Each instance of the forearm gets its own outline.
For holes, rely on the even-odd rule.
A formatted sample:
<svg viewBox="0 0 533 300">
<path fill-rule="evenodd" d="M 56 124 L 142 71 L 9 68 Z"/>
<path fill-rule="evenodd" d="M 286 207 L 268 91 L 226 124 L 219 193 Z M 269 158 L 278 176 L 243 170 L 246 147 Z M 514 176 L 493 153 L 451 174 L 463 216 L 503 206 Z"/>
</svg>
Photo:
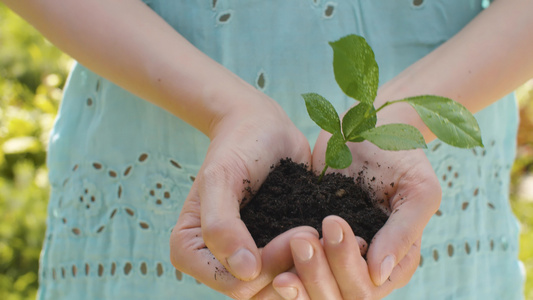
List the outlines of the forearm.
<svg viewBox="0 0 533 300">
<path fill-rule="evenodd" d="M 7 5 L 28 21 L 54 44 L 85 66 L 131 92 L 165 109 L 189 123 L 209 136 L 214 124 L 233 108 L 247 102 L 265 100 L 261 97 L 246 97 L 257 93 L 255 89 L 198 50 L 186 40 L 141 1 L 124 0 L 106 1 L 102 0 L 82 1 L 47 0 L 3 0 Z"/>
<path fill-rule="evenodd" d="M 469 110 L 474 113 L 486 107 L 512 91 L 533 76 L 533 18 L 531 13 L 533 9 L 533 1 L 523 0 L 497 0 L 451 39 L 408 68 L 392 80 L 381 87 L 376 102 L 376 107 L 385 101 L 423 94 L 432 94 L 448 97 L 463 104 Z M 400 115 L 388 109 L 384 109 L 381 117 L 388 119 L 384 122 L 397 122 L 398 115 L 409 123 L 421 129 L 428 142 L 434 137 L 410 108 L 395 106 L 403 111 Z"/>
</svg>

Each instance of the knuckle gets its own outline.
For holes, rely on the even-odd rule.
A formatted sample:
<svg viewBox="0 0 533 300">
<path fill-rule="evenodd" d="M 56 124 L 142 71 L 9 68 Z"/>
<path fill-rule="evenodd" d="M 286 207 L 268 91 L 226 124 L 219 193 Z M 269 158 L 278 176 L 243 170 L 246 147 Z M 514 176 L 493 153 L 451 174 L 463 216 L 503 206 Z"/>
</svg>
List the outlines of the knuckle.
<svg viewBox="0 0 533 300">
<path fill-rule="evenodd" d="M 406 256 L 403 260 L 399 262 L 397 266 L 399 270 L 398 275 L 399 278 L 396 279 L 396 288 L 400 288 L 406 285 L 410 280 L 414 274 L 418 266 L 420 258 L 419 250 L 411 250 Z"/>
<path fill-rule="evenodd" d="M 244 157 L 242 153 L 238 149 L 236 144 L 234 148 L 228 148 L 221 150 L 210 157 L 209 163 L 203 169 L 202 175 L 207 178 L 211 179 L 218 178 L 224 178 L 228 176 L 236 173 L 240 175 L 245 168 Z"/>
<path fill-rule="evenodd" d="M 308 285 L 315 286 L 319 286 L 323 284 L 324 280 L 322 278 L 316 277 L 312 277 L 314 278 L 310 278 L 310 279 L 307 283 Z"/>
<path fill-rule="evenodd" d="M 246 300 L 251 298 L 249 297 L 245 297 L 240 294 L 242 293 L 236 292 L 232 293 L 231 292 L 230 296 L 232 299 L 241 300 Z M 261 298 L 257 298 L 255 299 L 259 299 Z"/>
<path fill-rule="evenodd" d="M 227 295 L 231 297 L 233 299 L 239 300 L 260 299 L 268 299 L 263 296 L 257 295 L 257 291 L 252 290 L 248 288 L 239 288 L 229 291 L 228 291 Z"/>
<path fill-rule="evenodd" d="M 401 247 L 403 253 L 408 253 L 408 252 L 411 247 L 416 241 L 418 238 L 418 230 L 411 226 L 406 228 L 405 229 L 405 234 L 400 235 Z"/>
<path fill-rule="evenodd" d="M 357 297 L 357 299 L 364 300 L 374 300 L 378 299 L 371 290 L 370 288 L 365 288 L 360 292 L 360 296 Z"/>
<path fill-rule="evenodd" d="M 207 220 L 204 220 L 202 226 L 202 236 L 205 242 L 208 247 L 212 245 L 216 241 L 221 240 L 227 233 L 227 226 L 224 226 L 223 221 L 218 219 L 211 219 Z"/>
<path fill-rule="evenodd" d="M 252 300 L 265 300 L 278 299 L 273 297 L 275 296 L 270 295 L 266 295 L 262 294 L 260 295 L 256 295 L 248 299 Z M 241 298 L 243 299 L 247 299 L 248 298 Z"/>
<path fill-rule="evenodd" d="M 199 178 L 201 178 L 205 185 L 209 186 L 210 185 L 217 183 L 218 180 L 222 179 L 226 179 L 229 172 L 229 167 L 224 163 L 220 161 L 211 162 L 202 169 L 198 175 Z"/>
<path fill-rule="evenodd" d="M 225 152 L 229 152 L 219 158 L 212 159 L 199 171 L 197 178 L 200 182 L 200 186 L 201 190 L 206 190 L 215 186 L 220 187 L 224 186 L 225 187 L 234 188 L 243 184 L 243 180 L 251 178 L 245 161 L 239 154 L 232 150 Z"/>
<path fill-rule="evenodd" d="M 173 266 L 177 269 L 183 271 L 187 259 L 185 256 L 186 251 L 184 251 L 182 245 L 184 245 L 184 241 L 183 237 L 180 233 L 180 231 L 175 229 L 171 234 L 170 239 L 170 260 Z"/>
</svg>

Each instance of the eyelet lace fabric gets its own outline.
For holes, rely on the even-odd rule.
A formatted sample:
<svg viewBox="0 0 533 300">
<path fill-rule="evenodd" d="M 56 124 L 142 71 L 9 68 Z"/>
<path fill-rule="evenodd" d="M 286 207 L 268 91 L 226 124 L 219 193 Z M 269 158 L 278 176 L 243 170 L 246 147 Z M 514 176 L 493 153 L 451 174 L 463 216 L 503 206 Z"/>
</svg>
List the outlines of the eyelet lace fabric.
<svg viewBox="0 0 533 300">
<path fill-rule="evenodd" d="M 169 260 L 169 236 L 205 155 L 209 141 L 205 136 L 171 114 L 125 91 L 79 64 L 73 68 L 65 89 L 64 98 L 51 136 L 48 160 L 52 188 L 46 237 L 41 259 L 39 299 L 227 299 L 188 276 L 174 269 Z M 335 82 L 331 67 L 332 55 L 328 42 L 353 33 L 365 36 L 374 49 L 380 69 L 380 82 L 385 82 L 452 36 L 481 11 L 487 2 L 479 0 L 386 0 L 380 1 L 330 0 L 208 0 L 190 1 L 146 0 L 146 4 L 198 48 L 277 101 L 313 144 L 319 132 L 306 113 L 299 94 L 312 91 L 331 99 L 338 111 L 345 111 L 354 102 L 343 95 Z M 442 205 L 425 230 L 422 243 L 420 266 L 407 286 L 394 292 L 386 299 L 521 299 L 523 279 L 517 255 L 518 224 L 511 212 L 508 201 L 509 175 L 515 152 L 515 139 L 518 120 L 515 99 L 510 95 L 477 114 L 486 147 L 469 150 L 456 149 L 437 141 L 432 142 L 426 152 L 441 182 L 443 193 Z"/>
</svg>

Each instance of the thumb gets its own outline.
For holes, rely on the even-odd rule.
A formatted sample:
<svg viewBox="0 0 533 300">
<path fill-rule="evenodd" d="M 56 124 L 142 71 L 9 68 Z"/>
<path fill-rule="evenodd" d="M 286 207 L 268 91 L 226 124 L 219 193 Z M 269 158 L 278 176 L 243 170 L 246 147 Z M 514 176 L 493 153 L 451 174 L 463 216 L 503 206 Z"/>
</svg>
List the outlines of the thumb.
<svg viewBox="0 0 533 300">
<path fill-rule="evenodd" d="M 209 163 L 204 163 L 205 168 L 201 170 L 196 180 L 200 180 L 198 192 L 201 200 L 201 220 L 202 236 L 206 245 L 211 252 L 226 268 L 233 276 L 245 281 L 252 280 L 258 276 L 261 270 L 261 263 L 260 254 L 254 241 L 247 228 L 240 218 L 239 210 L 241 202 L 244 196 L 244 188 L 243 180 L 250 178 L 245 165 L 234 162 L 228 163 L 219 163 L 223 160 L 215 160 Z M 228 162 L 227 158 L 223 161 Z"/>
<path fill-rule="evenodd" d="M 372 241 L 368 250 L 367 259 L 370 275 L 375 285 L 380 286 L 388 279 L 399 262 L 403 260 L 406 255 L 421 238 L 423 231 L 429 220 L 437 210 L 440 203 L 441 196 L 440 187 L 437 180 L 436 186 L 432 180 L 423 180 L 416 185 L 416 189 L 406 190 L 410 185 L 399 186 L 391 202 L 392 213 L 384 226 L 376 235 Z M 397 279 L 406 280 L 402 277 L 411 277 L 416 268 L 401 268 L 406 270 L 410 270 L 410 275 L 405 272 L 397 272 L 402 278 Z"/>
</svg>

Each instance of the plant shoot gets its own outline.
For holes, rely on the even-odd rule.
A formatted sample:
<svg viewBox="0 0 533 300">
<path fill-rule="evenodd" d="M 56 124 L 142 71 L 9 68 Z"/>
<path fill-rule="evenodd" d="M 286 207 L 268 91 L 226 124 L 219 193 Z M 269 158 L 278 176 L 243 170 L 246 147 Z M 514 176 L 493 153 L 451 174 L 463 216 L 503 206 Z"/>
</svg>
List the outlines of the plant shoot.
<svg viewBox="0 0 533 300">
<path fill-rule="evenodd" d="M 344 115 L 341 122 L 339 115 L 331 103 L 323 97 L 315 93 L 303 94 L 307 110 L 311 119 L 324 130 L 332 134 L 327 144 L 325 166 L 320 175 L 320 181 L 328 168 L 343 169 L 351 165 L 352 161 L 352 156 L 346 142 L 361 142 L 367 140 L 383 150 L 409 150 L 419 148 L 427 148 L 424 138 L 418 129 L 410 125 L 404 124 L 388 124 L 376 127 L 377 119 L 377 113 L 384 108 L 393 104 L 401 102 L 409 103 L 417 112 L 427 127 L 442 141 L 453 146 L 463 148 L 483 147 L 479 126 L 473 115 L 462 105 L 448 98 L 431 95 L 424 95 L 389 101 L 376 109 L 373 104 L 377 94 L 379 79 L 379 69 L 372 50 L 363 37 L 355 35 L 350 35 L 330 43 L 334 53 L 333 66 L 336 81 L 345 94 L 359 102 Z"/>
</svg>

